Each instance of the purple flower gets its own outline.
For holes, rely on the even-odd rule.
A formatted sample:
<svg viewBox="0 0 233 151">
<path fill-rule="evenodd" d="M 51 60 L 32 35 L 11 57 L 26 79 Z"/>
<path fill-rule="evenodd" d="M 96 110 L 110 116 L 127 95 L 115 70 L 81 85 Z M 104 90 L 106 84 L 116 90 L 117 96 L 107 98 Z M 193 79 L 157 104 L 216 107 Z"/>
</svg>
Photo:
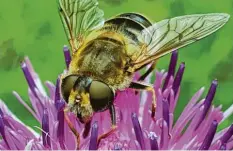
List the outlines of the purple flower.
<svg viewBox="0 0 233 151">
<path fill-rule="evenodd" d="M 207 95 L 202 98 L 204 87 L 197 91 L 190 100 L 177 120 L 174 120 L 174 112 L 179 96 L 181 83 L 185 68 L 185 64 L 181 63 L 177 72 L 175 73 L 178 55 L 176 50 L 172 55 L 168 71 L 156 71 L 146 78 L 145 82 L 149 83 L 153 83 L 157 100 L 156 115 L 152 120 L 150 111 L 152 96 L 149 92 L 144 92 L 136 94 L 132 88 L 117 92 L 117 97 L 115 101 L 117 116 L 117 130 L 112 134 L 106 138 L 101 140 L 97 145 L 97 137 L 109 130 L 111 126 L 110 117 L 108 111 L 95 114 L 91 124 L 91 131 L 85 139 L 81 135 L 84 130 L 84 125 L 79 122 L 73 113 L 68 112 L 68 116 L 75 128 L 80 134 L 80 149 L 88 149 L 92 150 L 99 149 L 126 150 L 124 149 L 149 149 L 156 150 L 161 149 L 165 150 L 170 149 L 178 150 L 181 149 L 186 150 L 229 149 L 233 149 L 233 124 L 219 132 L 216 132 L 217 126 L 228 117 L 233 111 L 232 107 L 223 113 L 221 110 L 221 106 L 215 107 L 212 103 L 218 84 L 218 80 L 213 80 Z M 12 114 L 3 101 L 0 101 L 0 133 L 2 138 L 0 142 L 0 150 L 20 150 L 24 149 L 31 150 L 43 150 L 47 149 L 60 150 L 72 150 L 77 149 L 77 141 L 75 136 L 68 126 L 67 122 L 64 118 L 64 109 L 66 104 L 60 96 L 59 81 L 59 76 L 55 85 L 50 82 L 46 82 L 45 84 L 49 90 L 49 95 L 47 95 L 37 73 L 34 70 L 27 56 L 21 65 L 24 74 L 29 86 L 28 92 L 32 107 L 31 109 L 23 100 L 17 92 L 13 92 L 19 102 L 23 104 L 34 117 L 41 125 L 37 128 L 42 132 L 39 134 L 19 120 L 16 116 Z M 67 47 L 64 47 L 65 62 L 68 67 L 71 58 Z M 151 81 L 152 74 L 156 75 L 156 81 Z M 136 73 L 134 79 L 138 79 L 140 74 Z"/>
</svg>

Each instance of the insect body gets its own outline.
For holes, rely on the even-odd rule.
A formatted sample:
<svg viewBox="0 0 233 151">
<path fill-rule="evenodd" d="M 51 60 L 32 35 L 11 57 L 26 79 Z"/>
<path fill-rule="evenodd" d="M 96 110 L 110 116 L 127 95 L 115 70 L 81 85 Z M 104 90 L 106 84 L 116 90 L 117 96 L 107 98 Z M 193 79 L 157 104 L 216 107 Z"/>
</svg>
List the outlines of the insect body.
<svg viewBox="0 0 233 151">
<path fill-rule="evenodd" d="M 163 20 L 153 24 L 142 15 L 134 13 L 124 13 L 105 21 L 103 17 L 103 11 L 98 8 L 98 4 L 96 0 L 58 0 L 61 19 L 72 50 L 72 60 L 67 73 L 63 75 L 61 85 L 61 90 L 63 97 L 68 104 L 70 110 L 76 114 L 80 121 L 86 124 L 90 122 L 94 112 L 99 112 L 108 109 L 111 114 L 112 126 L 116 125 L 115 109 L 113 103 L 116 91 L 124 89 L 128 87 L 140 90 L 144 90 L 151 91 L 153 95 L 152 108 L 152 117 L 154 116 L 155 108 L 155 96 L 153 87 L 148 84 L 143 84 L 137 81 L 131 81 L 134 73 L 147 65 L 151 64 L 150 72 L 155 68 L 155 61 L 159 58 L 169 53 L 178 48 L 180 48 L 192 43 L 214 32 L 223 26 L 229 20 L 229 15 L 221 13 L 209 14 L 200 14 L 177 17 Z M 148 72 L 139 79 L 142 80 L 150 73 Z"/>
</svg>

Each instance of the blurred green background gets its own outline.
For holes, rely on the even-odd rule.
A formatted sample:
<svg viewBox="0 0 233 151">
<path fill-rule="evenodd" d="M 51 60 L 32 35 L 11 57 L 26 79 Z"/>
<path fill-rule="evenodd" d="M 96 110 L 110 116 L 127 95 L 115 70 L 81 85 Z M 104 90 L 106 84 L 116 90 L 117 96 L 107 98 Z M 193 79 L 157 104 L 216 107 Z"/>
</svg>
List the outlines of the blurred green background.
<svg viewBox="0 0 233 151">
<path fill-rule="evenodd" d="M 17 91 L 24 99 L 28 101 L 27 88 L 27 84 L 19 65 L 20 60 L 25 56 L 29 56 L 33 65 L 43 82 L 47 80 L 55 82 L 58 74 L 62 72 L 65 66 L 63 58 L 62 48 L 64 44 L 68 44 L 57 10 L 56 0 L 0 0 L 0 77 L 1 81 L 0 85 L 0 96 L 14 113 L 27 124 L 31 126 L 38 124 L 32 117 L 16 99 L 12 94 L 12 90 Z M 179 62 L 184 61 L 186 66 L 178 107 L 176 111 L 176 118 L 180 113 L 184 106 L 198 89 L 203 86 L 206 86 L 205 95 L 212 80 L 216 78 L 219 80 L 219 86 L 217 90 L 217 94 L 214 100 L 214 104 L 218 105 L 222 104 L 225 111 L 233 102 L 233 23 L 232 17 L 229 22 L 222 29 L 208 37 L 187 47 L 183 48 L 179 52 Z M 105 17 L 108 18 L 114 15 L 124 12 L 138 12 L 145 15 L 154 22 L 167 18 L 182 15 L 198 13 L 214 13 L 219 12 L 233 14 L 233 0 L 99 0 L 100 6 L 105 12 Z M 160 59 L 157 68 L 160 69 L 167 69 L 170 57 L 170 55 Z M 229 118 L 221 127 L 228 125 L 233 122 L 233 118 Z"/>
</svg>

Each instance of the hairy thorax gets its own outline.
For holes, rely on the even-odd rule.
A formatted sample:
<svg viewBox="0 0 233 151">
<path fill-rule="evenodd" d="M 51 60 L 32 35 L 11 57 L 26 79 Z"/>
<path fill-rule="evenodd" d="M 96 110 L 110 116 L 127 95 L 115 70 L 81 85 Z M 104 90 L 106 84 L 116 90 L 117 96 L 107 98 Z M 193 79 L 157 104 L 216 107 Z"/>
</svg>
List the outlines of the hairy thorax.
<svg viewBox="0 0 233 151">
<path fill-rule="evenodd" d="M 75 54 L 72 60 L 70 67 L 70 72 L 79 74 L 80 75 L 84 75 L 92 77 L 93 79 L 97 79 L 103 81 L 116 90 L 119 89 L 123 89 L 127 87 L 130 83 L 132 78 L 132 73 L 131 73 L 126 70 L 125 71 L 126 66 L 129 61 L 130 58 L 126 55 L 124 46 L 118 42 L 107 38 L 99 38 L 101 39 L 96 39 L 91 41 L 77 54 Z"/>
</svg>

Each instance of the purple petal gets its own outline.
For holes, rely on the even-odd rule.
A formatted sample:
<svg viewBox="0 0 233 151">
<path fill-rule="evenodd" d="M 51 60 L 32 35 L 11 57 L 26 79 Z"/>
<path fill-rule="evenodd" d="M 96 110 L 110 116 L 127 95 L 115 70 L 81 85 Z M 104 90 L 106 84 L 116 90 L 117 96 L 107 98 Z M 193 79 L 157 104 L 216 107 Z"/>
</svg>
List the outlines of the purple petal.
<svg viewBox="0 0 233 151">
<path fill-rule="evenodd" d="M 3 140 L 2 142 L 1 140 L 0 146 L 0 150 L 8 150 L 8 148 Z"/>
<path fill-rule="evenodd" d="M 211 105 L 214 97 L 215 95 L 216 89 L 218 84 L 217 80 L 214 80 L 212 83 L 210 89 L 209 87 L 209 91 L 205 99 L 204 105 L 204 109 L 200 119 L 199 120 L 197 125 L 195 129 L 197 129 L 201 123 L 204 119 L 207 113 L 208 112 Z"/>
<path fill-rule="evenodd" d="M 222 143 L 223 144 L 227 143 L 229 139 L 230 139 L 233 134 L 233 124 L 232 124 L 225 134 L 220 138 L 220 139 Z"/>
<path fill-rule="evenodd" d="M 197 119 L 199 119 L 201 114 L 203 111 L 204 107 L 202 105 L 202 107 L 194 109 L 192 113 L 189 115 L 187 115 L 187 117 L 178 123 L 176 123 L 174 128 L 173 129 L 171 135 L 174 136 L 170 139 L 172 139 L 171 142 L 172 146 L 173 144 L 177 144 L 175 146 L 176 148 L 174 149 L 179 149 L 182 145 L 183 147 L 183 141 L 186 141 L 187 139 L 186 135 L 191 135 L 193 133 L 194 127 L 195 127 L 197 123 Z M 183 136 L 182 133 L 182 132 L 185 127 L 190 120 L 191 120 L 191 124 L 190 122 L 188 129 L 189 131 L 186 130 Z M 188 138 L 190 138 L 189 136 Z"/>
<path fill-rule="evenodd" d="M 64 109 L 66 104 L 64 100 L 62 99 L 60 100 L 58 100 L 55 105 L 57 109 L 57 111 L 63 110 Z"/>
<path fill-rule="evenodd" d="M 41 121 L 43 114 L 43 110 L 44 106 L 40 100 L 34 95 L 30 89 L 27 91 L 29 91 L 28 94 L 29 94 L 29 98 L 31 101 L 32 106 L 35 111 L 36 115 L 40 121 Z"/>
<path fill-rule="evenodd" d="M 43 144 L 46 148 L 50 148 L 51 146 L 51 144 L 49 134 L 49 120 L 48 113 L 47 109 L 44 109 L 44 113 L 42 119 L 42 130 L 43 128 L 42 134 Z"/>
<path fill-rule="evenodd" d="M 65 126 L 64 124 L 65 130 L 64 129 L 65 134 L 64 132 L 65 137 L 64 141 L 65 139 L 65 147 L 69 150 L 75 150 L 77 148 L 77 144 L 76 139 L 73 133 L 70 129 L 67 123 L 66 122 L 65 120 Z M 72 120 L 71 121 L 72 123 Z"/>
<path fill-rule="evenodd" d="M 198 149 L 201 150 L 208 150 L 211 144 L 213 139 L 216 132 L 216 131 L 218 124 L 216 120 L 214 120 L 211 125 L 206 136 L 205 137 L 205 138 L 200 148 Z"/>
<path fill-rule="evenodd" d="M 227 131 L 230 127 L 229 125 L 227 128 L 225 128 L 217 133 L 216 132 L 216 136 L 214 138 L 213 142 L 217 142 L 219 139 L 220 141 L 220 139 Z"/>
<path fill-rule="evenodd" d="M 28 106 L 26 102 L 25 104 L 25 102 L 20 96 L 17 92 L 13 91 L 13 94 L 22 105 L 30 112 L 37 121 L 41 121 L 38 119 L 38 117 L 35 113 L 31 108 L 31 107 Z"/>
<path fill-rule="evenodd" d="M 6 116 L 5 119 L 6 117 L 6 121 L 10 123 L 12 129 L 19 132 L 20 129 L 20 133 L 25 137 L 29 139 L 35 138 L 37 135 L 36 133 L 34 134 L 33 135 L 33 131 L 28 128 L 30 127 L 28 127 L 22 123 L 16 120 L 12 117 L 10 116 Z"/>
<path fill-rule="evenodd" d="M 172 104 L 171 112 L 173 113 L 176 107 L 178 100 L 180 92 L 180 88 L 179 86 L 176 96 L 173 91 L 174 90 L 171 90 L 171 94 L 169 100 L 171 100 L 169 103 L 169 105 Z"/>
<path fill-rule="evenodd" d="M 0 108 L 0 116 L 3 116 L 4 115 L 2 110 Z"/>
<path fill-rule="evenodd" d="M 39 141 L 40 140 L 31 139 L 33 140 L 29 140 L 28 144 L 25 146 L 25 150 L 45 150 L 46 148 L 42 145 L 41 144 Z"/>
<path fill-rule="evenodd" d="M 163 92 L 165 90 L 168 84 L 169 80 L 171 76 L 174 76 L 176 66 L 178 57 L 178 52 L 176 49 L 174 52 L 173 50 L 171 57 L 169 66 L 168 73 L 165 80 L 163 88 Z"/>
<path fill-rule="evenodd" d="M 221 141 L 219 140 L 215 142 L 213 141 L 215 140 L 213 140 L 211 145 L 209 149 L 210 150 L 219 150 L 219 149 L 221 146 Z M 216 135 L 215 136 L 216 138 Z"/>
<path fill-rule="evenodd" d="M 144 140 L 143 135 L 140 124 L 138 120 L 138 118 L 136 114 L 137 113 L 132 113 L 132 117 L 131 115 L 133 125 L 134 131 L 136 135 L 136 138 L 140 145 L 142 150 L 146 149 L 145 148 L 145 144 Z"/>
<path fill-rule="evenodd" d="M 9 134 L 11 135 L 11 139 L 14 140 L 10 143 L 14 143 L 17 149 L 19 150 L 23 150 L 27 143 L 27 140 L 23 137 L 25 136 L 18 134 L 20 133 L 15 133 L 17 132 L 9 129 L 11 128 L 8 128 Z"/>
<path fill-rule="evenodd" d="M 144 92 L 141 93 L 141 105 L 139 107 L 139 113 L 142 113 L 140 114 L 141 116 L 142 121 L 141 124 L 142 122 L 142 127 L 147 127 L 149 123 L 150 120 L 151 122 L 151 116 L 148 116 L 149 112 L 149 110 L 151 107 L 151 103 L 152 103 L 150 98 L 153 98 L 150 96 L 152 95 L 148 93 L 144 91 Z M 122 112 L 124 112 L 123 110 Z"/>
<path fill-rule="evenodd" d="M 169 135 L 173 127 L 174 115 L 175 114 L 171 113 L 169 115 L 169 121 L 170 125 L 168 131 L 169 131 Z"/>
<path fill-rule="evenodd" d="M 227 150 L 232 150 L 233 148 L 233 139 L 230 139 L 228 143 L 226 145 Z"/>
<path fill-rule="evenodd" d="M 132 130 L 132 123 L 127 121 L 131 121 L 131 113 L 134 112 L 138 113 L 139 112 L 140 104 L 140 97 L 137 95 L 135 95 L 134 91 L 130 89 L 126 89 L 125 91 L 119 92 L 118 91 L 117 97 L 115 101 L 116 111 L 118 113 L 117 116 L 117 123 L 121 123 L 122 124 L 118 124 L 118 128 L 122 133 L 126 134 L 125 137 L 132 137 L 130 136 L 135 134 L 131 133 L 127 133 Z M 103 128 L 109 130 L 110 122 L 107 122 L 107 124 L 102 124 L 107 126 L 101 126 L 101 123 L 111 120 L 109 114 L 109 112 L 108 111 L 103 114 L 102 112 L 101 115 L 107 115 L 105 116 L 101 116 L 100 122 L 98 124 L 99 128 L 99 133 L 103 133 L 100 131 L 103 131 Z M 148 113 L 148 109 L 142 108 L 146 110 L 147 111 L 144 111 Z M 151 103 L 149 99 L 150 104 L 151 106 Z M 98 115 L 100 114 L 97 114 L 94 116 Z M 127 102 L 126 100 L 127 98 Z M 101 122 L 102 121 L 104 122 Z"/>
<path fill-rule="evenodd" d="M 35 73 L 34 69 L 28 57 L 26 56 L 24 60 L 29 70 L 29 72 L 34 73 Z M 35 76 L 36 75 L 32 75 L 34 79 Z"/>
<path fill-rule="evenodd" d="M 180 65 L 175 77 L 173 85 L 174 96 L 176 96 L 179 88 L 180 86 L 180 85 L 183 75 L 185 67 L 185 63 L 183 61 Z"/>
<path fill-rule="evenodd" d="M 89 148 L 89 150 L 97 150 L 98 146 L 97 145 L 98 131 L 98 125 L 96 121 L 95 121 L 93 125 L 92 124 L 91 134 Z"/>
<path fill-rule="evenodd" d="M 59 105 L 58 103 L 59 109 L 57 115 L 58 124 L 57 135 L 59 142 L 61 146 L 61 149 L 65 149 L 64 142 L 64 112 L 63 108 L 64 106 L 66 104 L 62 103 L 63 102 L 65 101 L 62 101 Z M 61 103 L 62 105 L 60 105 Z M 63 105 L 63 107 L 61 106 Z"/>
<path fill-rule="evenodd" d="M 58 100 L 59 102 L 61 98 L 60 97 L 60 78 L 57 78 L 56 84 L 55 95 L 55 105 L 58 110 L 57 104 Z"/>
<path fill-rule="evenodd" d="M 41 83 L 38 77 L 34 71 L 29 59 L 26 57 L 24 61 L 21 63 L 21 67 L 22 69 L 28 84 L 30 89 L 28 90 L 31 91 L 34 96 L 38 101 L 38 102 L 42 107 L 43 105 L 43 99 L 46 95 L 46 92 L 45 92 Z M 31 102 L 33 102 L 32 99 Z"/>
<path fill-rule="evenodd" d="M 113 150 L 122 150 L 122 144 L 114 144 L 114 146 Z"/>
<path fill-rule="evenodd" d="M 29 140 L 27 144 L 28 145 L 26 145 L 24 150 L 32 150 L 32 147 L 35 140 L 33 139 L 31 140 Z"/>
<path fill-rule="evenodd" d="M 220 150 L 226 150 L 226 144 L 222 144 L 220 147 Z"/>
<path fill-rule="evenodd" d="M 8 142 L 6 138 L 5 132 L 5 128 L 4 119 L 2 115 L 0 115 L 0 133 L 2 137 L 6 144 L 7 144 L 8 148 L 10 148 Z"/>
<path fill-rule="evenodd" d="M 150 132 L 149 135 L 150 142 L 151 148 L 151 150 L 158 150 L 159 149 L 156 135 L 154 132 Z"/>
<path fill-rule="evenodd" d="M 66 46 L 64 46 L 63 49 L 65 60 L 66 66 L 68 70 L 69 66 L 69 65 L 71 61 L 71 55 L 68 47 Z"/>
<path fill-rule="evenodd" d="M 30 136 L 35 137 L 33 136 L 38 136 L 38 134 L 29 127 L 28 127 L 19 120 L 15 115 L 10 112 L 10 111 L 4 103 L 4 102 L 0 100 L 0 108 L 2 112 L 5 115 L 1 117 L 3 117 L 5 126 L 6 126 L 14 130 L 18 130 L 18 129 L 24 133 L 24 135 L 30 137 Z"/>
<path fill-rule="evenodd" d="M 160 88 L 162 83 L 164 74 L 160 72 L 156 71 L 156 79 L 154 84 L 154 88 L 157 90 Z"/>
<path fill-rule="evenodd" d="M 169 126 L 169 105 L 167 101 L 168 100 L 164 100 L 162 101 L 163 103 L 163 118 L 167 124 L 168 128 Z"/>
<path fill-rule="evenodd" d="M 5 139 L 7 140 L 9 148 L 12 150 L 19 150 L 15 144 L 15 142 L 14 142 L 12 137 L 10 133 L 9 132 L 9 128 L 8 130 L 6 126 L 5 133 Z"/>
<path fill-rule="evenodd" d="M 163 150 L 167 150 L 168 149 L 169 137 L 168 128 L 167 124 L 163 119 L 162 123 L 162 127 L 160 128 L 162 128 L 161 139 L 160 144 L 160 148 Z"/>
<path fill-rule="evenodd" d="M 211 126 L 213 121 L 216 120 L 217 123 L 219 121 L 215 118 L 216 112 L 214 106 L 212 106 L 209 112 L 209 113 L 201 124 L 198 128 L 199 129 L 195 129 L 193 135 L 197 135 L 198 136 L 198 140 L 201 142 L 204 141 L 205 137 L 202 136 L 206 136 L 208 132 L 208 130 Z"/>
<path fill-rule="evenodd" d="M 174 93 L 175 92 L 171 89 L 168 100 L 169 100 L 170 104 L 169 105 L 169 109 L 170 113 L 173 113 L 175 109 L 176 105 Z"/>
<path fill-rule="evenodd" d="M 49 91 L 51 101 L 52 100 L 56 99 L 55 98 L 55 87 L 53 83 L 49 81 L 46 81 L 45 84 Z"/>
<path fill-rule="evenodd" d="M 202 88 L 194 94 L 192 98 L 190 99 L 189 103 L 188 103 L 179 117 L 178 121 L 176 122 L 179 123 L 180 121 L 181 120 L 190 113 L 190 109 L 191 111 L 193 107 L 194 108 L 199 100 L 204 91 L 204 87 Z"/>
<path fill-rule="evenodd" d="M 197 136 L 193 137 L 191 139 L 190 141 L 188 141 L 188 143 L 185 145 L 185 147 L 179 147 L 182 148 L 183 150 L 191 150 L 193 147 L 196 144 Z M 184 146 L 184 145 L 183 145 Z"/>
<path fill-rule="evenodd" d="M 5 117 L 4 113 L 4 109 L 3 111 L 0 107 L 0 115 L 2 118 L 4 125 L 5 126 L 11 127 L 11 126 L 8 121 L 7 119 L 6 121 L 6 116 L 7 116 L 11 116 L 9 114 L 5 113 L 6 115 Z M 4 105 L 5 105 L 5 104 L 4 103 Z"/>
<path fill-rule="evenodd" d="M 156 112 L 155 119 L 159 119 L 163 118 L 163 101 L 162 103 L 163 98 L 161 89 L 158 89 L 156 97 L 157 97 L 157 98 L 156 102 L 157 100 L 156 105 Z"/>
<path fill-rule="evenodd" d="M 161 119 L 163 118 L 159 119 L 154 122 L 152 122 L 152 125 L 151 123 L 149 131 L 152 131 L 156 133 L 154 134 L 161 134 L 162 133 L 161 130 L 162 132 L 161 126 L 163 119 Z M 156 135 L 158 136 L 158 142 L 159 144 L 161 137 L 160 139 L 160 135 Z"/>
<path fill-rule="evenodd" d="M 26 63 L 24 62 L 22 62 L 21 67 L 22 69 L 28 84 L 31 90 L 36 97 L 37 97 L 37 95 L 35 91 L 36 87 L 35 81 L 34 80 L 28 68 Z"/>
<path fill-rule="evenodd" d="M 164 89 L 162 96 L 163 94 L 164 99 L 168 99 L 169 94 L 170 95 L 172 88 L 172 86 L 167 87 L 165 90 Z"/>
</svg>

